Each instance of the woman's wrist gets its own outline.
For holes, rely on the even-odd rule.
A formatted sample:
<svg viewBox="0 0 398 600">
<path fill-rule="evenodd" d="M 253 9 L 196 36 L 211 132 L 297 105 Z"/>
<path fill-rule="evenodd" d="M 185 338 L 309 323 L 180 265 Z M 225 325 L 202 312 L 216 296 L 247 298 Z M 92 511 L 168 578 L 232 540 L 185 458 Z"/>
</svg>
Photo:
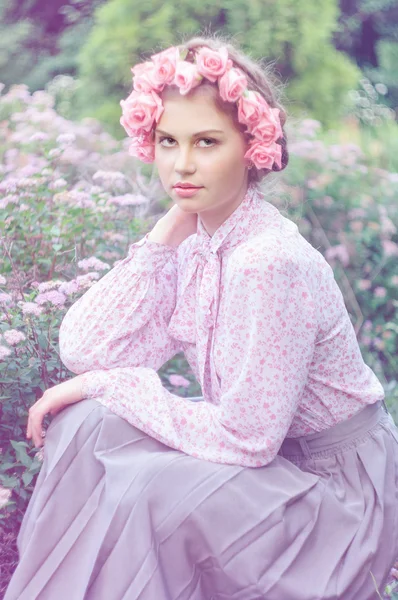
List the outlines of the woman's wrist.
<svg viewBox="0 0 398 600">
<path fill-rule="evenodd" d="M 148 236 L 148 240 L 169 246 L 175 248 L 181 244 L 185 239 L 197 231 L 197 213 L 186 213 L 180 209 L 177 205 L 173 205 L 165 215 L 159 219 Z"/>
<path fill-rule="evenodd" d="M 155 226 L 149 234 L 147 239 L 154 242 L 172 247 L 174 248 L 178 246 L 181 241 L 176 237 L 175 233 L 162 230 L 158 229 L 158 231 Z"/>
</svg>

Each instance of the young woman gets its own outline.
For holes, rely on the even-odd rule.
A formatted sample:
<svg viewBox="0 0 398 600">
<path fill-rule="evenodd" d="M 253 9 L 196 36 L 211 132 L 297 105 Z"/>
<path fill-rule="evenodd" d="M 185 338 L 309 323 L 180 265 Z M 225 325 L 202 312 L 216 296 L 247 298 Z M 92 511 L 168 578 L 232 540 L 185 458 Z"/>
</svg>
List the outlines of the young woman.
<svg viewBox="0 0 398 600">
<path fill-rule="evenodd" d="M 372 600 L 383 588 L 398 551 L 398 431 L 384 404 L 383 386 L 364 361 L 340 290 L 326 259 L 301 236 L 296 225 L 264 199 L 258 183 L 272 171 L 280 171 L 288 165 L 284 113 L 263 69 L 232 45 L 217 38 L 198 38 L 160 52 L 134 68 L 134 90 L 124 102 L 121 123 L 132 138 L 131 153 L 146 162 L 155 162 L 163 187 L 175 204 L 147 235 L 130 247 L 128 255 L 71 306 L 59 329 L 62 362 L 78 376 L 46 391 L 30 410 L 27 436 L 40 447 L 43 415 L 55 415 L 45 437 L 43 465 L 18 537 L 20 560 L 4 600 L 260 600 Z M 179 351 L 183 350 L 204 392 L 196 403 L 172 394 L 163 387 L 156 371 Z"/>
</svg>

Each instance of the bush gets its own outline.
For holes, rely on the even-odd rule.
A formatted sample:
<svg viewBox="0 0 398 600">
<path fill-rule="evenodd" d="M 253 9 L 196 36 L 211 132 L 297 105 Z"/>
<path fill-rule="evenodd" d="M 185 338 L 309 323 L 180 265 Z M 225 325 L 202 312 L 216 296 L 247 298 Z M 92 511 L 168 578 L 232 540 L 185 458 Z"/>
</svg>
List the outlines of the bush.
<svg viewBox="0 0 398 600">
<path fill-rule="evenodd" d="M 0 120 L 5 124 L 1 131 L 2 180 L 0 184 L 0 223 L 2 258 L 2 271 L 0 277 L 0 445 L 2 449 L 0 468 L 0 484 L 15 491 L 3 514 L 3 519 L 12 513 L 20 520 L 40 466 L 40 452 L 29 448 L 25 435 L 28 409 L 47 389 L 73 376 L 60 361 L 58 345 L 58 330 L 66 310 L 106 271 L 127 255 L 128 247 L 151 227 L 163 209 L 164 199 L 160 184 L 147 178 L 126 152 L 124 143 L 113 140 L 94 119 L 86 119 L 77 125 L 54 112 L 52 96 L 44 92 L 29 93 L 25 86 L 14 86 L 0 101 Z M 176 390 L 167 377 L 181 368 L 181 357 L 162 370 L 166 387 Z M 186 378 L 178 382 L 178 388 L 185 395 L 188 382 Z"/>
<path fill-rule="evenodd" d="M 95 11 L 94 24 L 79 54 L 78 78 L 83 82 L 79 92 L 79 101 L 92 115 L 105 120 L 114 136 L 123 135 L 119 123 L 119 114 L 112 110 L 131 89 L 130 67 L 162 49 L 201 33 L 216 32 L 223 37 L 235 41 L 256 60 L 265 57 L 266 61 L 273 62 L 280 77 L 286 84 L 292 109 L 301 113 L 305 111 L 326 124 L 335 124 L 345 108 L 347 91 L 357 86 L 361 71 L 344 53 L 336 51 L 332 42 L 333 33 L 337 26 L 339 9 L 337 0 L 322 0 L 321 7 L 310 0 L 281 0 L 277 2 L 250 0 L 235 0 L 222 7 L 211 0 L 204 0 L 199 4 L 191 0 L 180 3 L 161 0 L 152 0 L 151 6 L 134 0 L 109 0 Z"/>
<path fill-rule="evenodd" d="M 296 221 L 303 235 L 318 249 L 323 253 L 334 269 L 335 275 L 345 298 L 347 308 L 357 334 L 365 362 L 373 368 L 385 387 L 387 404 L 395 411 L 398 389 L 395 378 L 398 371 L 397 353 L 398 347 L 398 277 L 396 269 L 398 250 L 398 207 L 396 200 L 398 189 L 398 175 L 378 167 L 372 154 L 363 152 L 360 146 L 352 142 L 338 143 L 327 143 L 315 132 L 320 130 L 320 123 L 308 120 L 303 122 L 289 146 L 293 157 L 285 177 L 285 190 L 290 203 L 288 216 Z M 279 208 L 283 208 L 283 198 L 275 201 Z"/>
<path fill-rule="evenodd" d="M 3 257 L 0 280 L 0 502 L 3 532 L 19 527 L 41 466 L 42 451 L 30 447 L 25 438 L 28 409 L 47 389 L 73 376 L 60 361 L 58 342 L 59 325 L 67 309 L 106 271 L 127 255 L 129 246 L 153 226 L 170 204 L 151 167 L 134 161 L 127 153 L 126 141 L 116 142 L 93 118 L 77 123 L 68 121 L 54 110 L 54 99 L 46 92 L 30 94 L 26 86 L 15 86 L 0 98 L 1 143 L 0 224 Z M 297 223 L 301 232 L 331 263 L 345 298 L 365 360 L 375 371 L 384 385 L 387 403 L 393 415 L 397 405 L 398 276 L 396 272 L 398 208 L 395 198 L 398 191 L 398 176 L 380 167 L 378 155 L 363 152 L 358 144 L 330 142 L 317 121 L 305 120 L 289 132 L 291 161 L 283 176 L 278 194 L 272 195 L 268 183 L 264 190 L 281 211 Z M 200 387 L 183 355 L 179 354 L 161 368 L 159 374 L 165 387 L 183 396 L 201 395 Z"/>
</svg>

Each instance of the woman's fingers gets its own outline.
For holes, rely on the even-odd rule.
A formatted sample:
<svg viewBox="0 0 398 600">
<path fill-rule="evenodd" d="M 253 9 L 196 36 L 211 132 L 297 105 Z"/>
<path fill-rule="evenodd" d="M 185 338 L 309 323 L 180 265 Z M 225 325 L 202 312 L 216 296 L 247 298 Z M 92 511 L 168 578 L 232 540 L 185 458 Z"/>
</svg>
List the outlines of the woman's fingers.
<svg viewBox="0 0 398 600">
<path fill-rule="evenodd" d="M 54 416 L 58 414 L 64 407 L 79 401 L 83 399 L 82 390 L 82 376 L 78 376 L 50 388 L 43 393 L 43 396 L 30 407 L 27 426 L 27 438 L 32 440 L 35 446 L 39 447 L 43 445 L 42 425 L 44 417 L 48 413 Z"/>
<path fill-rule="evenodd" d="M 43 445 L 42 426 L 43 419 L 49 410 L 48 401 L 43 397 L 34 404 L 29 410 L 28 427 L 28 431 L 36 448 Z"/>
<path fill-rule="evenodd" d="M 41 426 L 42 421 L 42 417 L 36 409 L 33 413 L 32 406 L 29 413 L 29 425 L 31 434 L 31 438 L 35 447 L 40 447 L 42 439 L 41 436 L 42 427 Z"/>
</svg>

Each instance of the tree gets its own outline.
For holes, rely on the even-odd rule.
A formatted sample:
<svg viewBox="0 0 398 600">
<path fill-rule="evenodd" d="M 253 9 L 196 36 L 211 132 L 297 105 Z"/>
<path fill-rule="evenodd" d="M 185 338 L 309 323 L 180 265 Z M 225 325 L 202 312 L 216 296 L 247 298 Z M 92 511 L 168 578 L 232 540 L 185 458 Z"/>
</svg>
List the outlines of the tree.
<svg viewBox="0 0 398 600">
<path fill-rule="evenodd" d="M 193 35 L 208 31 L 219 31 L 236 39 L 242 48 L 256 59 L 264 57 L 273 62 L 282 79 L 289 82 L 289 99 L 296 102 L 291 109 L 303 108 L 325 123 L 332 124 L 344 110 L 344 101 L 348 90 L 356 87 L 360 74 L 358 68 L 342 53 L 336 51 L 331 42 L 337 24 L 338 12 L 337 0 L 323 0 L 315 5 L 312 0 L 303 0 L 299 3 L 294 0 L 232 0 L 222 8 L 212 0 L 204 0 L 200 3 L 193 0 L 152 0 L 149 4 L 135 0 L 109 0 L 95 11 L 95 23 L 79 56 L 79 75 L 84 83 L 83 87 L 87 109 L 101 119 L 111 120 L 116 131 L 120 114 L 119 100 L 131 90 L 131 77 L 130 66 L 147 58 L 152 54 Z"/>
<path fill-rule="evenodd" d="M 341 0 L 341 14 L 339 20 L 339 26 L 334 37 L 334 42 L 337 48 L 350 54 L 373 84 L 381 83 L 386 85 L 389 92 L 386 98 L 386 103 L 390 106 L 398 109 L 398 4 L 396 0 Z"/>
<path fill-rule="evenodd" d="M 118 124 L 120 115 L 120 100 L 131 89 L 131 76 L 130 65 L 140 61 L 144 55 L 149 56 L 165 47 L 174 44 L 181 34 L 194 34 L 202 24 L 209 26 L 216 24 L 220 9 L 215 6 L 214 0 L 204 0 L 200 3 L 196 3 L 191 0 L 175 1 L 152 0 L 148 3 L 142 3 L 136 0 L 111 0 L 99 8 L 95 14 L 95 24 L 80 54 L 79 61 L 79 76 L 83 82 L 82 87 L 88 114 L 94 115 L 101 120 L 109 122 L 113 125 L 113 133 L 121 135 L 122 131 Z"/>
<path fill-rule="evenodd" d="M 76 75 L 76 64 L 78 49 L 85 39 L 92 24 L 91 17 L 95 7 L 103 0 L 53 0 L 49 3 L 38 0 L 0 0 L 0 80 L 7 86 L 16 83 L 26 83 L 32 91 L 43 88 L 49 80 L 59 73 Z"/>
</svg>

